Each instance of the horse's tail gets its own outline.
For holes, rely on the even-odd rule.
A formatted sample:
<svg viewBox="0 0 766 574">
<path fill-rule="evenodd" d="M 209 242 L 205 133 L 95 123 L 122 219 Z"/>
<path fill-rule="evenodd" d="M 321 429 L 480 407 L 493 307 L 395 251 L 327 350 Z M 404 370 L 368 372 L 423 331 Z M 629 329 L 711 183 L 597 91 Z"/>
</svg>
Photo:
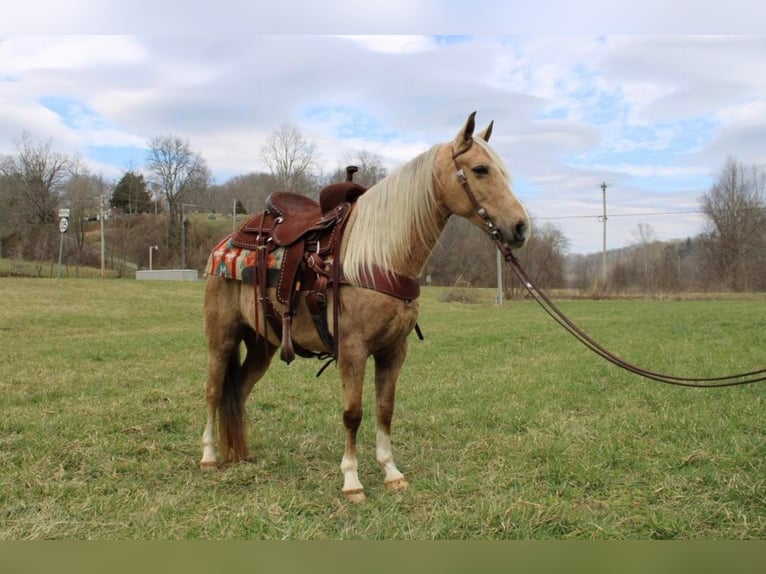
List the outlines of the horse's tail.
<svg viewBox="0 0 766 574">
<path fill-rule="evenodd" d="M 236 348 L 230 355 L 225 374 L 218 416 L 219 420 L 219 449 L 223 461 L 234 462 L 247 459 L 249 455 L 245 435 L 244 412 L 244 401 L 239 348 Z"/>
</svg>

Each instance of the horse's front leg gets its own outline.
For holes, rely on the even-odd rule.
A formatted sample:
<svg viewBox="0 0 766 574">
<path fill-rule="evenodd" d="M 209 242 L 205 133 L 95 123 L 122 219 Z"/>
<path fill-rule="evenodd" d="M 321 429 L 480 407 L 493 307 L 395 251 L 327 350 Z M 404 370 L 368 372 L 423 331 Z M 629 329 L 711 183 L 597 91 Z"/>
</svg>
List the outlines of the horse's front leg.
<svg viewBox="0 0 766 574">
<path fill-rule="evenodd" d="M 377 418 L 376 443 L 376 460 L 385 471 L 385 486 L 391 490 L 405 490 L 408 486 L 408 482 L 394 463 L 391 442 L 391 426 L 394 410 L 396 386 L 398 376 L 407 353 L 407 343 L 406 339 L 396 347 L 375 355 L 376 412 Z"/>
<path fill-rule="evenodd" d="M 343 421 L 346 433 L 344 454 L 340 466 L 344 480 L 342 492 L 350 502 L 363 502 L 367 499 L 358 476 L 358 464 L 356 450 L 356 438 L 358 429 L 361 423 L 363 414 L 362 403 L 362 394 L 367 353 L 353 344 L 342 348 L 339 354 L 338 362 L 343 388 L 344 400 Z"/>
</svg>

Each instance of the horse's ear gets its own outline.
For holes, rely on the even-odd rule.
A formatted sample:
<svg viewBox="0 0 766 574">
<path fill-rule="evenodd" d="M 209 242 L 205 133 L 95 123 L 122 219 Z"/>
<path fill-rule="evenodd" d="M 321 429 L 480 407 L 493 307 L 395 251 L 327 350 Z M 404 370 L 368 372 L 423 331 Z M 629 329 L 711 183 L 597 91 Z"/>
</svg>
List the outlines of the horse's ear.
<svg viewBox="0 0 766 574">
<path fill-rule="evenodd" d="M 475 127 L 475 120 L 476 112 L 474 111 L 469 116 L 465 124 L 458 133 L 453 142 L 453 154 L 457 154 L 462 151 L 467 147 L 471 145 L 473 134 Z"/>
<path fill-rule="evenodd" d="M 491 121 L 487 127 L 476 136 L 486 142 L 488 142 L 491 136 L 493 128 L 494 121 Z"/>
</svg>

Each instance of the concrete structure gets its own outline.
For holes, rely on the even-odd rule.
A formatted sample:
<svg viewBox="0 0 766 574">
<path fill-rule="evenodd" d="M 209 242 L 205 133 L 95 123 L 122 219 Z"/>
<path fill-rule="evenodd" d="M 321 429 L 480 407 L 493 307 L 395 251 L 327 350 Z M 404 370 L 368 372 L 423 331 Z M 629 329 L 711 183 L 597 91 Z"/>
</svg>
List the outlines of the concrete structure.
<svg viewBox="0 0 766 574">
<path fill-rule="evenodd" d="M 136 271 L 136 280 L 152 280 L 175 281 L 195 281 L 199 279 L 199 274 L 197 270 L 193 269 L 165 269 L 163 270 L 146 270 Z"/>
</svg>

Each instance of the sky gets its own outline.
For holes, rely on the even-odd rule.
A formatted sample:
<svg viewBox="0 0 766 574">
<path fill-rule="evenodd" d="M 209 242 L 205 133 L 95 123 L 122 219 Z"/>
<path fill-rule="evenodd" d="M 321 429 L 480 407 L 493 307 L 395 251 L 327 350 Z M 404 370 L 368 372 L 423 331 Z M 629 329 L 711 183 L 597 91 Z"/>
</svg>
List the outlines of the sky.
<svg viewBox="0 0 766 574">
<path fill-rule="evenodd" d="M 709 189 L 728 156 L 766 168 L 766 35 L 756 28 L 766 20 L 766 9 L 758 3 L 708 1 L 708 12 L 688 0 L 625 2 L 619 12 L 589 0 L 576 3 L 550 0 L 535 3 L 542 11 L 513 12 L 518 3 L 405 1 L 354 3 L 338 0 L 329 4 L 303 3 L 291 14 L 292 2 L 270 3 L 260 12 L 254 3 L 220 0 L 214 12 L 209 3 L 187 0 L 180 22 L 172 10 L 174 2 L 159 4 L 136 0 L 128 12 L 122 3 L 86 0 L 65 3 L 30 0 L 8 10 L 0 27 L 0 154 L 15 153 L 15 143 L 24 132 L 63 153 L 76 154 L 91 171 L 114 179 L 145 164 L 149 139 L 162 134 L 180 136 L 205 158 L 217 183 L 253 171 L 266 171 L 260 151 L 270 133 L 284 123 L 294 124 L 316 147 L 319 169 L 327 173 L 345 165 L 359 149 L 378 154 L 387 168 L 395 168 L 435 144 L 451 140 L 473 110 L 480 128 L 494 119 L 493 145 L 512 173 L 514 190 L 540 226 L 550 221 L 567 235 L 572 253 L 592 253 L 602 249 L 602 182 L 607 184 L 607 249 L 636 243 L 638 223 L 649 224 L 657 240 L 683 239 L 704 231 L 698 198 Z"/>
</svg>

